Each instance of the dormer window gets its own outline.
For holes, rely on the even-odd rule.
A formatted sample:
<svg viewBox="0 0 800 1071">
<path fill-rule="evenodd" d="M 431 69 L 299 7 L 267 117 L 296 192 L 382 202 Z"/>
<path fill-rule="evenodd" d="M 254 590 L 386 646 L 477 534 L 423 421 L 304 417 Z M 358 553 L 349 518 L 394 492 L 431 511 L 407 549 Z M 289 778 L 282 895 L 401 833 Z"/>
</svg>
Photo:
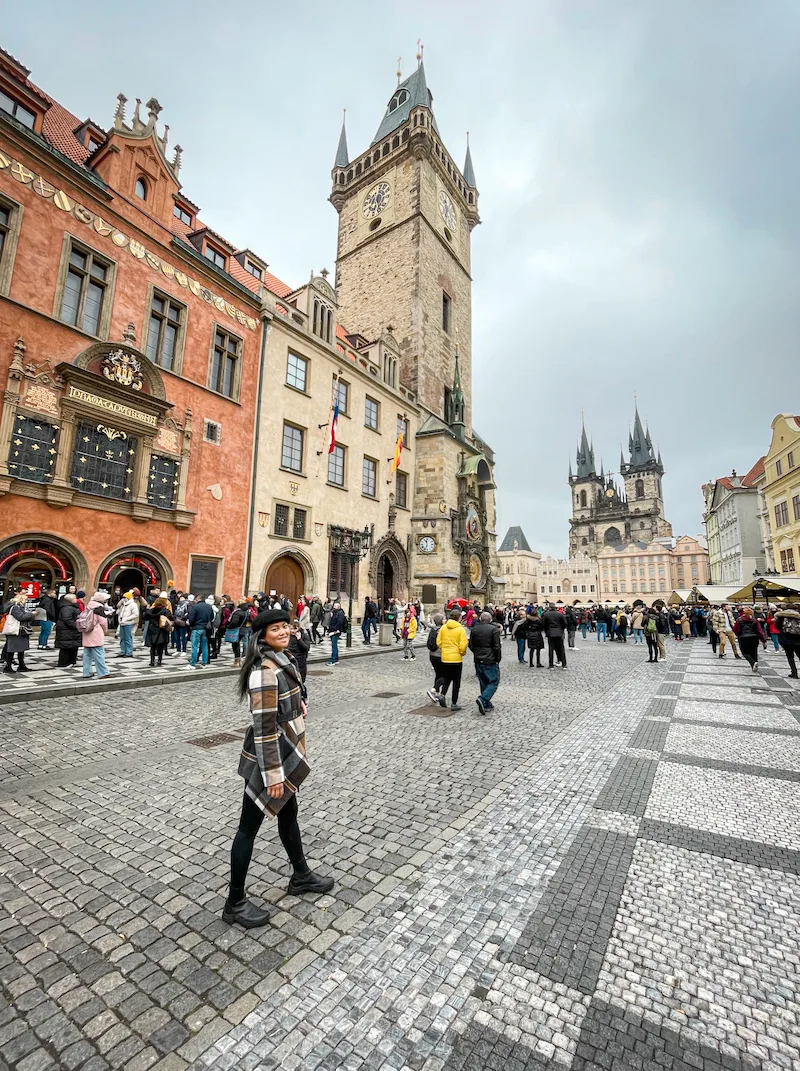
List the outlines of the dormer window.
<svg viewBox="0 0 800 1071">
<path fill-rule="evenodd" d="M 176 203 L 173 210 L 173 216 L 187 226 L 192 226 L 193 218 L 191 214 L 183 207 L 179 204 Z"/>
<path fill-rule="evenodd" d="M 244 264 L 245 270 L 249 273 L 256 279 L 260 281 L 263 277 L 263 272 L 261 268 L 248 259 L 246 259 Z"/>
<path fill-rule="evenodd" d="M 95 152 L 100 146 L 101 142 L 97 141 L 91 136 L 92 135 L 88 136 L 86 146 L 90 153 L 91 154 Z"/>
<path fill-rule="evenodd" d="M 136 180 L 135 189 L 136 196 L 143 200 L 147 200 L 147 184 L 141 177 Z"/>
<path fill-rule="evenodd" d="M 408 101 L 409 97 L 409 93 L 407 89 L 401 87 L 394 95 L 389 102 L 388 113 L 392 113 L 399 107 Z"/>
<path fill-rule="evenodd" d="M 226 258 L 221 252 L 208 243 L 206 243 L 204 251 L 204 256 L 216 266 L 222 270 L 225 270 L 226 264 Z"/>
<path fill-rule="evenodd" d="M 36 114 L 16 100 L 6 94 L 4 91 L 0 90 L 0 109 L 10 115 L 23 125 L 32 130 L 34 129 Z"/>
</svg>

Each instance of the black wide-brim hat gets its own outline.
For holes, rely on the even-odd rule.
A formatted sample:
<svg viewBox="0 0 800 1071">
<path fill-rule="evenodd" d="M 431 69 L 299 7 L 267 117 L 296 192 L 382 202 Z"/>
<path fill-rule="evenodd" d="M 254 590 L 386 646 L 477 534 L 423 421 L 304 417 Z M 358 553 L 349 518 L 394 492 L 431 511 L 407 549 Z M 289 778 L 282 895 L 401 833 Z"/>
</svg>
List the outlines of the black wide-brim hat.
<svg viewBox="0 0 800 1071">
<path fill-rule="evenodd" d="M 252 629 L 253 633 L 262 631 L 271 624 L 283 622 L 284 623 L 290 623 L 290 617 L 289 613 L 279 608 L 265 610 L 259 613 L 252 622 Z"/>
</svg>

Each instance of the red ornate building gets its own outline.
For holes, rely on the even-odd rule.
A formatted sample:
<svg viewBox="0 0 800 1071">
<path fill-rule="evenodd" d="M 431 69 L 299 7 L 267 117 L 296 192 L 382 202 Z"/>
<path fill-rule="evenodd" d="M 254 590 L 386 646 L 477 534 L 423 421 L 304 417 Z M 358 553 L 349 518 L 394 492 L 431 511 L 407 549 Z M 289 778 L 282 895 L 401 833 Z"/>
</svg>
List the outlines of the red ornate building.
<svg viewBox="0 0 800 1071">
<path fill-rule="evenodd" d="M 198 208 L 181 192 L 179 146 L 168 153 L 167 130 L 158 134 L 159 102 L 136 103 L 129 122 L 122 94 L 110 130 L 71 114 L 31 82 L 26 68 L 0 50 L 0 383 L 5 387 L 0 414 L 0 593 L 24 580 L 94 589 L 98 585 L 164 585 L 168 580 L 199 593 L 242 590 L 249 551 L 254 430 L 262 342 L 269 313 L 257 294 L 261 285 L 281 287 L 251 251 L 239 251 L 198 221 Z"/>
</svg>

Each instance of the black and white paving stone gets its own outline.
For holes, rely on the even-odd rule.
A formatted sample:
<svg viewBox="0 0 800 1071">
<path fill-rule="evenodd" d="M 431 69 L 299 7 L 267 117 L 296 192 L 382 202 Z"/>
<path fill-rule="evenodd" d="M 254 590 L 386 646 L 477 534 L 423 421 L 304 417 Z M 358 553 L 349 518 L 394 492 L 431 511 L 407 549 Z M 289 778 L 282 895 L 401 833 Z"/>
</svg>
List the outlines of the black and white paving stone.
<svg viewBox="0 0 800 1071">
<path fill-rule="evenodd" d="M 483 719 L 474 707 L 475 678 L 465 670 L 461 712 L 444 719 L 415 716 L 431 678 L 427 660 L 358 659 L 311 683 L 310 740 L 314 774 L 301 801 L 302 824 L 313 865 L 337 873 L 333 894 L 304 901 L 285 895 L 286 865 L 272 827 L 257 840 L 250 892 L 277 905 L 272 924 L 261 931 L 232 931 L 218 920 L 238 802 L 235 741 L 205 750 L 186 741 L 223 732 L 239 740 L 246 718 L 231 700 L 229 679 L 117 693 L 107 705 L 78 696 L 0 708 L 0 1067 L 85 1069 L 389 1069 L 425 1071 L 556 1069 L 800 1069 L 800 799 L 797 700 L 781 654 L 766 653 L 760 676 L 732 657 L 719 662 L 702 639 L 668 646 L 667 665 L 648 666 L 640 649 L 579 640 L 567 672 L 519 666 L 507 642 L 496 713 Z"/>
</svg>

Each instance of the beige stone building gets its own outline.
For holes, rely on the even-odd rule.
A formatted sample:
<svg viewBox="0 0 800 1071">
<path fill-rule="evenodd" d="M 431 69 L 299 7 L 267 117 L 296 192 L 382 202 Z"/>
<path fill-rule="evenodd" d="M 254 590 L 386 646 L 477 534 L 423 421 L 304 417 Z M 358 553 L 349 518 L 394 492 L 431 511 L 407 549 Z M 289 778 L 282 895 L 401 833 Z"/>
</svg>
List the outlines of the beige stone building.
<svg viewBox="0 0 800 1071">
<path fill-rule="evenodd" d="M 538 602 L 538 596 L 541 554 L 532 550 L 522 529 L 518 526 L 512 526 L 508 530 L 498 549 L 498 557 L 500 565 L 500 573 L 504 580 L 503 598 L 508 602 Z"/>
<path fill-rule="evenodd" d="M 770 533 L 768 544 L 768 556 L 772 558 L 776 570 L 782 575 L 795 576 L 800 568 L 800 417 L 789 414 L 779 414 L 772 422 L 772 439 L 765 460 L 765 478 L 763 484 L 763 493 Z"/>
<path fill-rule="evenodd" d="M 600 601 L 621 601 L 632 602 L 639 598 L 649 604 L 660 598 L 666 600 L 673 590 L 709 584 L 708 550 L 704 540 L 688 536 L 683 536 L 677 539 L 663 538 L 648 543 L 636 542 L 614 547 L 605 547 L 597 556 Z"/>
<path fill-rule="evenodd" d="M 598 601 L 598 591 L 597 562 L 588 555 L 579 553 L 567 559 L 560 559 L 550 556 L 541 559 L 539 591 L 537 602 L 541 604 L 545 601 L 570 605 L 577 603 L 590 604 Z"/>
<path fill-rule="evenodd" d="M 343 127 L 333 170 L 331 201 L 339 217 L 335 286 L 320 274 L 295 291 L 270 278 L 264 299 L 270 324 L 264 355 L 251 558 L 248 571 L 250 589 L 344 595 L 350 588 L 349 564 L 335 550 L 331 529 L 370 530 L 372 546 L 353 574 L 353 596 L 377 595 L 379 601 L 418 596 L 430 607 L 457 595 L 487 601 L 503 597 L 496 548 L 493 452 L 472 429 L 471 272 L 470 235 L 478 220 L 478 195 L 469 148 L 463 169 L 457 168 L 440 137 L 421 61 L 414 73 L 393 91 L 375 138 L 365 151 L 351 160 Z M 340 404 L 336 450 L 328 454 L 328 423 L 334 389 Z M 391 461 L 401 431 L 404 445 L 398 474 L 391 474 Z"/>
</svg>

